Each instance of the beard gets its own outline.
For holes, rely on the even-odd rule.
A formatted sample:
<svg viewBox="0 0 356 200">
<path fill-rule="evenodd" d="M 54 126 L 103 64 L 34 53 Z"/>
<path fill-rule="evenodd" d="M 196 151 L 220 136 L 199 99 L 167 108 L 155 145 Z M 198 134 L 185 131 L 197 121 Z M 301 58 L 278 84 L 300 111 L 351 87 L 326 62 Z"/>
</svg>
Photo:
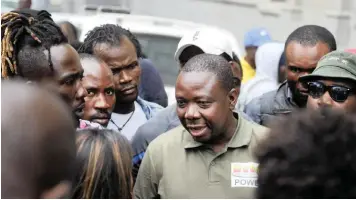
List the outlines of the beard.
<svg viewBox="0 0 356 200">
<path fill-rule="evenodd" d="M 301 93 L 299 89 L 297 87 L 297 82 L 293 81 L 286 81 L 288 82 L 288 86 L 290 89 L 292 93 L 292 98 L 293 100 L 299 107 L 304 108 L 306 106 L 307 102 L 308 96 Z"/>
</svg>

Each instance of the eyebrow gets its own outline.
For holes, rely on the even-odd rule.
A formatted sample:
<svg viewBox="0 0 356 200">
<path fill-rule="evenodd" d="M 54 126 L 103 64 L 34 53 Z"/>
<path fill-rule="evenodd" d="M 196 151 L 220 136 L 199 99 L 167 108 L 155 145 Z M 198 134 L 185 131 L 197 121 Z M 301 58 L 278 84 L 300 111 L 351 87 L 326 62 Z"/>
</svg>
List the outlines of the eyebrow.
<svg viewBox="0 0 356 200">
<path fill-rule="evenodd" d="M 88 83 L 87 83 L 83 86 L 87 89 L 95 89 L 99 90 L 100 86 L 96 84 Z M 111 89 L 115 89 L 114 86 L 114 84 L 110 84 L 110 85 L 105 87 L 104 90 Z"/>
<path fill-rule="evenodd" d="M 115 69 L 119 70 L 131 67 L 138 65 L 138 60 L 136 60 L 127 65 L 119 66 L 113 66 L 116 67 L 112 70 L 116 70 Z"/>
<path fill-rule="evenodd" d="M 60 80 L 66 80 L 64 79 L 74 78 L 81 77 L 83 76 L 84 70 L 74 73 L 66 73 L 60 77 Z"/>
</svg>

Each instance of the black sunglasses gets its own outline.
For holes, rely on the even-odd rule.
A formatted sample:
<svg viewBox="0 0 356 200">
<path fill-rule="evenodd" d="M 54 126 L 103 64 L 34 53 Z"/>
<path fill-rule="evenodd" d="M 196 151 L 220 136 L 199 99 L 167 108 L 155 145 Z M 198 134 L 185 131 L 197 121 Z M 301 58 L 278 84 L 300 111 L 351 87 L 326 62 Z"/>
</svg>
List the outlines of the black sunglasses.
<svg viewBox="0 0 356 200">
<path fill-rule="evenodd" d="M 324 84 L 320 82 L 311 82 L 307 83 L 308 94 L 314 99 L 319 98 L 323 95 L 324 95 L 326 91 L 328 91 L 330 96 L 334 101 L 342 103 L 342 102 L 346 101 L 350 93 L 354 93 L 356 91 L 353 89 L 351 89 L 344 86 L 336 86 L 338 85 L 332 86 L 327 86 Z"/>
</svg>

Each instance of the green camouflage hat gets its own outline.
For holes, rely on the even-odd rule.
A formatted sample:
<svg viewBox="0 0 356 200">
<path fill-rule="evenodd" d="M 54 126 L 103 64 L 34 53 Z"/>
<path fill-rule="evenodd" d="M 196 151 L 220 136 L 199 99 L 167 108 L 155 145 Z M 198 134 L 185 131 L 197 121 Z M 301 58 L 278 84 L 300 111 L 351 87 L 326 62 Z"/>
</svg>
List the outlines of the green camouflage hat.
<svg viewBox="0 0 356 200">
<path fill-rule="evenodd" d="M 311 74 L 300 77 L 299 80 L 301 82 L 306 82 L 321 79 L 331 79 L 336 78 L 347 79 L 352 81 L 356 81 L 356 55 L 348 52 L 340 51 L 334 51 L 327 54 L 323 57 L 319 61 L 315 70 Z"/>
</svg>

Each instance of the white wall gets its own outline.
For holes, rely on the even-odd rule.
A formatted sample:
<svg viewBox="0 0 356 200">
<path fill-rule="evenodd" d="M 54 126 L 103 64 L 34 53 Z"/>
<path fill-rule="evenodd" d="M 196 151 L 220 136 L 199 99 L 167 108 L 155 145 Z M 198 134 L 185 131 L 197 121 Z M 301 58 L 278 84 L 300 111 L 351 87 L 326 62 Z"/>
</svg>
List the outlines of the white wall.
<svg viewBox="0 0 356 200">
<path fill-rule="evenodd" d="M 263 26 L 269 30 L 275 40 L 284 41 L 289 34 L 299 26 L 307 24 L 315 24 L 323 26 L 327 28 L 335 35 L 340 49 L 354 47 L 356 47 L 356 2 L 353 0 L 284 0 L 284 3 L 273 3 L 272 0 L 131 0 L 132 14 L 152 15 L 156 16 L 173 18 L 220 26 L 233 32 L 240 43 L 243 44 L 243 40 L 244 34 L 248 29 L 259 26 Z"/>
</svg>

